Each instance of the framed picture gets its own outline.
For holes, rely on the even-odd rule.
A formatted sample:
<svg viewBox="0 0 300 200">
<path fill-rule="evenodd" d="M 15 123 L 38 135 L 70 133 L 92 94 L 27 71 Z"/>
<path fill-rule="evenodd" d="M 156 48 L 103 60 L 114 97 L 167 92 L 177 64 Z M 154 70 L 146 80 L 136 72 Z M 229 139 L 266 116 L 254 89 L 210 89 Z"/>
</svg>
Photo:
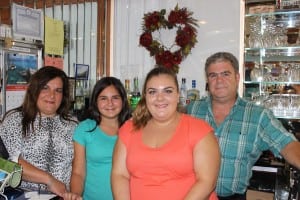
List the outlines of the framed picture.
<svg viewBox="0 0 300 200">
<path fill-rule="evenodd" d="M 44 21 L 43 12 L 40 10 L 22 6 L 14 3 L 12 5 L 12 15 L 13 27 L 12 32 L 14 37 L 26 38 L 31 39 L 39 40 L 43 40 L 43 35 Z"/>
<path fill-rule="evenodd" d="M 80 80 L 88 80 L 89 76 L 89 65 L 83 64 L 74 64 L 75 66 L 75 79 Z"/>
<path fill-rule="evenodd" d="M 30 78 L 38 69 L 38 55 L 34 54 L 21 53 L 17 52 L 7 52 L 6 54 L 5 52 L 7 67 L 7 85 L 9 85 L 22 84 L 20 85 L 28 84 Z"/>
</svg>

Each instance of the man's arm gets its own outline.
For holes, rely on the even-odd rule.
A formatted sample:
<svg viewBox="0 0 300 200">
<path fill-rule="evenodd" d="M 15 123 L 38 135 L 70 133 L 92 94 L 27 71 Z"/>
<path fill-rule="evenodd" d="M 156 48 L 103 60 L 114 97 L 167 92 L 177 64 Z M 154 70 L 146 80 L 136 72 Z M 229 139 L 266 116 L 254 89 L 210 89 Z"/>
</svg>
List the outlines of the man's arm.
<svg viewBox="0 0 300 200">
<path fill-rule="evenodd" d="M 288 144 L 281 150 L 281 154 L 287 162 L 295 167 L 300 170 L 300 142 L 296 141 L 294 141 Z"/>
</svg>

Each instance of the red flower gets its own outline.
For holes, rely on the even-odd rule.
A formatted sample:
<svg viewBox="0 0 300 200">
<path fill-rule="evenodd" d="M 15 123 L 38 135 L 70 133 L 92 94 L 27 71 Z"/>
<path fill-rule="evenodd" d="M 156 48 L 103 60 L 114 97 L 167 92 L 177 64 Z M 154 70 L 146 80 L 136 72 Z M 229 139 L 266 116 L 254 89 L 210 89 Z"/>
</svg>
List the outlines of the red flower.
<svg viewBox="0 0 300 200">
<path fill-rule="evenodd" d="M 156 54 L 155 57 L 156 63 L 157 65 L 161 65 L 163 62 L 163 56 L 162 52 L 160 52 Z"/>
<path fill-rule="evenodd" d="M 143 33 L 140 37 L 140 43 L 139 41 L 140 45 L 141 45 L 147 48 L 151 45 L 152 41 L 152 34 L 148 32 Z"/>
<path fill-rule="evenodd" d="M 181 47 L 183 47 L 187 45 L 188 45 L 191 40 L 191 37 L 189 35 L 182 31 L 178 31 L 180 32 L 178 33 L 175 40 L 177 45 Z"/>
<path fill-rule="evenodd" d="M 181 30 L 187 34 L 187 35 L 191 37 L 195 35 L 195 31 L 194 30 L 191 26 L 187 25 L 182 29 L 184 30 Z"/>
<path fill-rule="evenodd" d="M 184 24 L 188 21 L 187 20 L 188 16 L 187 11 L 186 9 L 182 9 L 178 10 L 175 10 L 171 11 L 168 17 L 168 21 L 172 24 L 177 24 L 175 23 Z"/>
<path fill-rule="evenodd" d="M 154 29 L 159 27 L 159 25 L 160 17 L 159 12 L 156 11 L 151 14 L 147 16 L 146 15 L 145 21 L 145 25 L 147 29 Z"/>
<path fill-rule="evenodd" d="M 162 64 L 167 68 L 172 68 L 173 64 L 173 54 L 169 51 L 164 51 L 163 53 L 163 57 Z"/>
<path fill-rule="evenodd" d="M 178 11 L 179 19 L 178 18 L 178 23 L 185 24 L 187 21 L 188 17 L 187 10 L 186 9 L 182 9 Z"/>
<path fill-rule="evenodd" d="M 178 19 L 178 12 L 173 10 L 174 11 L 171 11 L 168 17 L 168 21 L 172 24 L 176 24 Z"/>
<path fill-rule="evenodd" d="M 155 55 L 156 64 L 160 66 L 162 65 L 163 66 L 168 68 L 172 68 L 173 66 L 173 54 L 169 51 L 162 51 Z"/>
<path fill-rule="evenodd" d="M 181 63 L 182 59 L 182 57 L 180 51 L 176 51 L 173 55 L 173 64 L 175 65 L 179 65 Z"/>
</svg>

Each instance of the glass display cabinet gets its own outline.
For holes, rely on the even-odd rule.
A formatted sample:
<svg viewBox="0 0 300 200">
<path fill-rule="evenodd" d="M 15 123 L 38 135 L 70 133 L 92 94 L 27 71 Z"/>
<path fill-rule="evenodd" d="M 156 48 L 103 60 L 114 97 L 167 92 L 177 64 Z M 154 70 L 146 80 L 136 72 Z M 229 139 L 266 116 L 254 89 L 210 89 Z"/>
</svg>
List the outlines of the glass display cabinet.
<svg viewBox="0 0 300 200">
<path fill-rule="evenodd" d="M 300 39 L 299 35 L 300 25 L 300 9 L 276 9 L 276 4 L 267 4 L 265 5 L 256 5 L 255 9 L 251 7 L 246 9 L 245 20 L 245 39 L 244 58 L 245 62 L 244 67 L 244 96 L 254 101 L 258 104 L 262 104 L 270 108 L 278 118 L 285 118 L 300 119 Z"/>
<path fill-rule="evenodd" d="M 291 132 L 300 140 L 300 38 L 299 34 L 300 30 L 300 1 L 284 0 L 265 0 L 261 1 L 257 0 L 245 0 L 245 7 L 244 56 L 244 77 L 243 81 L 244 97 L 254 101 L 257 104 L 262 105 L 271 109 L 276 117 L 279 118 L 288 131 Z M 276 181 L 269 181 L 271 186 L 267 188 L 266 179 L 259 181 L 261 179 L 252 178 L 249 185 L 259 189 L 263 188 L 267 191 L 274 192 L 275 199 L 294 199 L 295 195 L 299 197 L 300 191 L 294 183 L 299 183 L 299 172 L 294 169 L 282 160 L 277 160 L 266 151 L 257 162 L 255 167 L 267 166 L 267 170 L 275 170 L 276 177 Z M 282 196 L 278 197 L 279 190 L 278 184 L 283 182 L 277 178 L 281 175 L 289 180 L 284 184 L 288 190 L 284 191 L 290 197 L 284 198 Z M 258 170 L 259 176 L 263 173 L 265 175 L 265 170 Z M 256 171 L 253 171 L 254 176 Z"/>
</svg>

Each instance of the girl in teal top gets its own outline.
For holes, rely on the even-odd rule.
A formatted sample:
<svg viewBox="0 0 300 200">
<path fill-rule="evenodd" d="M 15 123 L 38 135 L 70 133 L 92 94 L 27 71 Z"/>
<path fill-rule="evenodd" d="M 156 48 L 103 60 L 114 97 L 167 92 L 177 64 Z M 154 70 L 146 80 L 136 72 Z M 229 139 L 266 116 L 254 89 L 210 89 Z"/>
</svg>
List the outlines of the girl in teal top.
<svg viewBox="0 0 300 200">
<path fill-rule="evenodd" d="M 104 77 L 98 81 L 94 87 L 91 98 L 90 105 L 84 120 L 80 122 L 76 129 L 73 137 L 74 145 L 74 156 L 70 188 L 71 192 L 64 199 L 80 199 L 81 196 L 84 200 L 97 200 L 101 199 L 106 200 L 113 200 L 111 189 L 110 180 L 112 161 L 112 155 L 119 127 L 130 117 L 130 109 L 128 104 L 126 92 L 122 84 L 119 79 L 112 77 Z"/>
</svg>

